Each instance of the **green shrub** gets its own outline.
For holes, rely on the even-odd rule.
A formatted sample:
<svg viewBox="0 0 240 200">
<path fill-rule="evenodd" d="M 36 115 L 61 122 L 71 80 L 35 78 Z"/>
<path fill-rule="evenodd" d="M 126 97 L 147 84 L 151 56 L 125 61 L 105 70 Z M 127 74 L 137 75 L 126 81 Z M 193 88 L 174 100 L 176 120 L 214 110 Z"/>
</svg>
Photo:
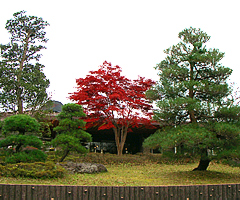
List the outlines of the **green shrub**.
<svg viewBox="0 0 240 200">
<path fill-rule="evenodd" d="M 33 163 L 24 163 L 12 164 L 8 164 L 5 166 L 0 165 L 0 173 L 2 176 L 11 177 L 20 177 L 41 178 L 62 178 L 66 172 L 64 168 L 51 162 L 45 162 L 47 163 L 41 162 L 37 162 Z"/>
<path fill-rule="evenodd" d="M 25 150 L 25 151 L 13 154 L 12 156 L 7 157 L 6 156 L 5 163 L 18 163 L 23 162 L 27 163 L 36 162 L 42 162 L 46 160 L 47 156 L 43 151 L 36 149 L 32 149 L 34 150 Z"/>
</svg>

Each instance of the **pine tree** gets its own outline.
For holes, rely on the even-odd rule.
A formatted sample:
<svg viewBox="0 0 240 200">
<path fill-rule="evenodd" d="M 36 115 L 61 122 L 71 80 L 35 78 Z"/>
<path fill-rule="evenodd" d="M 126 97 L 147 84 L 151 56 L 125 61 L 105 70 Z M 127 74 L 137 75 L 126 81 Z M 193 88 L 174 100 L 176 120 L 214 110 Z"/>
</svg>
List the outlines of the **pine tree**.
<svg viewBox="0 0 240 200">
<path fill-rule="evenodd" d="M 209 41 L 210 37 L 201 30 L 190 27 L 189 29 L 185 29 L 178 35 L 181 40 L 178 44 L 171 47 L 164 51 L 168 56 L 156 66 L 160 80 L 153 90 L 148 91 L 149 98 L 156 100 L 156 104 L 159 109 L 155 111 L 155 119 L 159 121 L 163 127 L 149 138 L 145 140 L 144 145 L 149 147 L 160 146 L 164 149 L 171 147 L 182 147 L 182 153 L 188 151 L 201 156 L 199 166 L 194 170 L 206 170 L 212 158 L 207 151 L 212 150 L 219 155 L 223 154 L 224 150 L 234 149 L 239 141 L 239 131 L 237 127 L 239 118 L 239 107 L 235 105 L 232 99 L 228 98 L 232 91 L 227 81 L 232 72 L 230 68 L 223 66 L 219 63 L 225 54 L 216 49 L 207 49 L 205 43 Z"/>
</svg>

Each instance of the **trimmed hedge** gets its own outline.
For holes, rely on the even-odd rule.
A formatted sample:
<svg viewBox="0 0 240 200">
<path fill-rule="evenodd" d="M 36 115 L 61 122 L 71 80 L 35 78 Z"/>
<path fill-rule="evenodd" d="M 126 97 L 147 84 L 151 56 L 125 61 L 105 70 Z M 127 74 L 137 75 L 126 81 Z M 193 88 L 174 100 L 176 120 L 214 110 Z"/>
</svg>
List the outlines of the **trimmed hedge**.
<svg viewBox="0 0 240 200">
<path fill-rule="evenodd" d="M 65 175 L 66 171 L 64 168 L 51 162 L 45 162 L 47 163 L 41 162 L 37 162 L 33 163 L 24 163 L 12 164 L 8 164 L 4 166 L 0 165 L 0 175 L 7 177 L 21 177 L 40 178 L 61 178 Z"/>
<path fill-rule="evenodd" d="M 24 152 L 20 152 L 16 153 L 11 156 L 5 158 L 5 163 L 13 163 L 11 164 L 23 162 L 25 163 L 40 162 L 44 162 L 46 160 L 47 156 L 43 151 L 36 149 L 32 150 L 25 150 Z"/>
</svg>

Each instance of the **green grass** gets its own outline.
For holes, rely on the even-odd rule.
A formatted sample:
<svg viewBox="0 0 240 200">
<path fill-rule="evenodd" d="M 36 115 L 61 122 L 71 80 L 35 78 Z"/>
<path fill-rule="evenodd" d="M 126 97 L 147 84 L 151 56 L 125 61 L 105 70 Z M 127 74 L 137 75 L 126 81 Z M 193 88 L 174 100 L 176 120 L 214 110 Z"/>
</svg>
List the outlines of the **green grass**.
<svg viewBox="0 0 240 200">
<path fill-rule="evenodd" d="M 173 164 L 164 164 L 162 159 L 156 157 L 151 159 L 144 156 L 135 156 L 131 155 L 119 157 L 115 155 L 109 155 L 93 154 L 86 157 L 77 157 L 78 161 L 98 161 L 98 163 L 104 163 L 108 170 L 108 172 L 96 174 L 81 174 L 67 175 L 63 178 L 53 179 L 38 179 L 22 178 L 0 177 L 0 183 L 9 184 L 22 184 L 67 185 L 78 185 L 101 186 L 149 186 L 172 185 L 214 184 L 219 184 L 240 183 L 240 167 L 233 167 L 213 162 L 210 165 L 207 171 L 192 171 L 198 164 L 197 162 L 193 163 L 187 160 L 188 163 L 184 163 L 178 161 Z M 73 156 L 68 158 L 71 160 L 77 160 Z"/>
</svg>

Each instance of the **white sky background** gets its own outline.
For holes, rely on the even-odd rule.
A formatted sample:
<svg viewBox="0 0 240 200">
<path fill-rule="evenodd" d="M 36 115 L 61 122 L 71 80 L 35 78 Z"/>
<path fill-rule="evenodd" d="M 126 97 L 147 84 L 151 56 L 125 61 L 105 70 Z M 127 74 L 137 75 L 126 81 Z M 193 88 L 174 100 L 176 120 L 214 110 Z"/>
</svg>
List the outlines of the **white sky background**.
<svg viewBox="0 0 240 200">
<path fill-rule="evenodd" d="M 50 87 L 48 91 L 52 93 L 52 99 L 60 101 L 64 104 L 70 102 L 67 98 L 71 92 L 76 91 L 76 79 L 85 77 L 90 70 L 96 70 L 105 60 L 121 67 L 126 78 L 135 79 L 140 75 L 154 80 L 158 80 L 157 71 L 153 68 L 165 58 L 164 50 L 179 42 L 178 33 L 184 29 L 190 27 L 199 28 L 211 36 L 210 42 L 206 43 L 208 48 L 218 48 L 221 52 L 225 52 L 225 57 L 221 64 L 234 70 L 230 80 L 240 86 L 240 64 L 239 60 L 240 54 L 240 12 L 239 10 L 240 4 L 239 0 L 147 0 L 71 0 L 67 1 L 57 0 L 43 0 L 39 1 L 27 0 L 17 0 L 5 1 L 1 0 L 0 5 L 1 9 L 0 16 L 0 43 L 5 44 L 9 42 L 10 36 L 5 28 L 6 20 L 13 18 L 13 13 L 23 10 L 27 11 L 26 15 L 31 15 L 41 17 L 51 25 L 46 29 L 46 36 L 49 40 L 46 45 L 47 50 L 42 51 L 43 56 L 40 60 L 41 64 L 45 65 L 44 73 L 50 81 Z"/>
</svg>

